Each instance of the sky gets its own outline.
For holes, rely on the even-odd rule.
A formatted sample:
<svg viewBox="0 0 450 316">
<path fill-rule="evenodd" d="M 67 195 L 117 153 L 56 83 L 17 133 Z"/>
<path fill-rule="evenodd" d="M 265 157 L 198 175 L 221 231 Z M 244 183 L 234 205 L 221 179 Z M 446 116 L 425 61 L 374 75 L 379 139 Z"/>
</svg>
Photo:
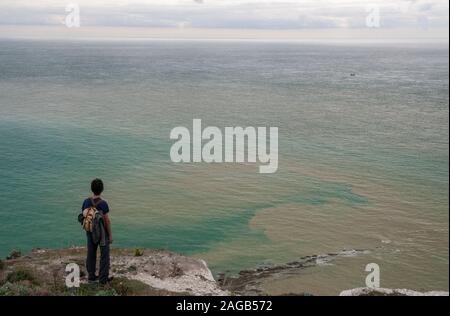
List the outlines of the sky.
<svg viewBox="0 0 450 316">
<path fill-rule="evenodd" d="M 54 34 L 77 34 L 83 36 L 95 34 L 108 37 L 114 34 L 142 36 L 174 36 L 221 37 L 263 37 L 267 36 L 282 37 L 351 37 L 357 34 L 361 37 L 392 38 L 448 38 L 449 10 L 449 0 L 115 0 L 0 0 L 0 37 L 41 36 Z M 74 8 L 79 8 L 79 25 L 67 25 L 68 14 L 73 23 Z M 67 28 L 72 28 L 72 33 L 68 33 Z"/>
</svg>

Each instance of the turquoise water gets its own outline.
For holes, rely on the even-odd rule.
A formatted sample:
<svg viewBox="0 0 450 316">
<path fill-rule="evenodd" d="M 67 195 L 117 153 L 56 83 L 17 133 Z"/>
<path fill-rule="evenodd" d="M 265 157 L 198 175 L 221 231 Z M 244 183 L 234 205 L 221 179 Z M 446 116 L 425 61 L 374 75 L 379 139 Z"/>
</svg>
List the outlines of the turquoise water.
<svg viewBox="0 0 450 316">
<path fill-rule="evenodd" d="M 368 249 L 372 253 L 366 257 L 347 261 L 318 275 L 308 284 L 320 290 L 323 286 L 321 275 L 327 276 L 326 293 L 363 283 L 364 263 L 377 262 L 382 267 L 384 286 L 420 289 L 448 289 L 448 47 L 438 45 L 426 47 L 404 46 L 313 45 L 288 43 L 173 41 L 81 42 L 58 41 L 0 41 L 0 183 L 0 255 L 5 256 L 13 249 L 29 250 L 35 247 L 62 247 L 84 244 L 83 233 L 75 219 L 82 200 L 89 195 L 89 181 L 100 176 L 106 183 L 105 197 L 111 204 L 115 246 L 165 248 L 206 259 L 214 272 L 228 271 L 233 272 L 263 264 L 283 263 L 308 255 L 339 251 L 343 249 Z M 259 174 L 257 164 L 174 164 L 169 160 L 170 130 L 176 126 L 192 127 L 192 118 L 201 118 L 204 126 L 279 126 L 279 170 L 271 175 Z M 282 282 L 280 288 L 295 290 L 290 282 Z M 345 281 L 335 277 L 338 272 L 346 276 Z"/>
</svg>

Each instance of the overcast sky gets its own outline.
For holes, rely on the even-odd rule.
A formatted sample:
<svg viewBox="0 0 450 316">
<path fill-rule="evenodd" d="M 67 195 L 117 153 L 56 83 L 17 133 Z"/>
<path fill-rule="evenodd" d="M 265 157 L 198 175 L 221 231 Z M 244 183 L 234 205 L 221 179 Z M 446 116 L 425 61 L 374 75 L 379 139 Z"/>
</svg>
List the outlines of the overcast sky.
<svg viewBox="0 0 450 316">
<path fill-rule="evenodd" d="M 443 29 L 448 31 L 448 0 L 250 0 L 118 0 L 114 1 L 98 0 L 0 0 L 0 26 L 62 26 L 67 14 L 64 10 L 69 3 L 79 4 L 81 25 L 87 27 L 118 27 L 179 28 L 214 29 L 273 30 L 310 30 L 325 29 L 346 30 L 367 28 L 367 16 L 379 10 L 380 28 L 387 30 L 401 29 L 414 33 L 418 30 Z"/>
</svg>

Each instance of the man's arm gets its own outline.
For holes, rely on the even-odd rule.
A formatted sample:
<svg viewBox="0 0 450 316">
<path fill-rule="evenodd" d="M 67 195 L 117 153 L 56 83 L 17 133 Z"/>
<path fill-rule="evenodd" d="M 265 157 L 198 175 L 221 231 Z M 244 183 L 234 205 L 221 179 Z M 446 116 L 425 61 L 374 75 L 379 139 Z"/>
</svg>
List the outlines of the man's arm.
<svg viewBox="0 0 450 316">
<path fill-rule="evenodd" d="M 105 225 L 106 231 L 109 237 L 109 242 L 112 243 L 113 239 L 112 240 L 112 235 L 111 222 L 109 217 L 108 214 L 105 214 L 103 217 Z"/>
</svg>

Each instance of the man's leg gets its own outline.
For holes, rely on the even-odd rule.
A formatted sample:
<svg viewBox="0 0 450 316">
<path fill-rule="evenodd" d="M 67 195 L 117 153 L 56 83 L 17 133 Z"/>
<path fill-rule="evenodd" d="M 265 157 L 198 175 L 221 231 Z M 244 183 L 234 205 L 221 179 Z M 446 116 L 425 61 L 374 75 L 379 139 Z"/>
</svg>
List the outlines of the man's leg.
<svg viewBox="0 0 450 316">
<path fill-rule="evenodd" d="M 96 264 L 97 252 L 98 244 L 95 244 L 92 239 L 92 235 L 89 233 L 87 233 L 87 252 L 86 267 L 88 274 L 88 279 L 92 281 L 96 279 L 96 274 L 95 276 L 96 268 Z"/>
<path fill-rule="evenodd" d="M 101 255 L 100 259 L 100 263 L 99 278 L 100 283 L 104 284 L 108 282 L 109 275 L 110 261 L 110 246 L 108 241 L 107 241 L 105 246 L 100 246 Z"/>
</svg>

